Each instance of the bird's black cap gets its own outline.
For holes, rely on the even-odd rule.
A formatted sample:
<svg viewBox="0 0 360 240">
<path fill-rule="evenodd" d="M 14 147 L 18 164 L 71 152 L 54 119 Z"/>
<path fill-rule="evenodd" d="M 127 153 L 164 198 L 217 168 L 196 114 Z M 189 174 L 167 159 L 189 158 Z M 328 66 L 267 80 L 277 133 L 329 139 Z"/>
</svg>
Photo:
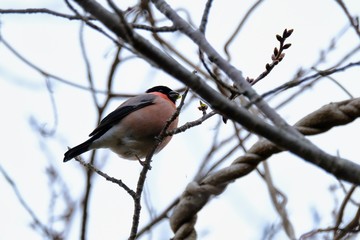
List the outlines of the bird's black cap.
<svg viewBox="0 0 360 240">
<path fill-rule="evenodd" d="M 173 90 L 166 86 L 156 86 L 147 90 L 146 93 L 157 92 L 159 92 L 165 94 L 171 101 L 175 103 L 176 101 L 179 97 L 179 93 Z"/>
</svg>

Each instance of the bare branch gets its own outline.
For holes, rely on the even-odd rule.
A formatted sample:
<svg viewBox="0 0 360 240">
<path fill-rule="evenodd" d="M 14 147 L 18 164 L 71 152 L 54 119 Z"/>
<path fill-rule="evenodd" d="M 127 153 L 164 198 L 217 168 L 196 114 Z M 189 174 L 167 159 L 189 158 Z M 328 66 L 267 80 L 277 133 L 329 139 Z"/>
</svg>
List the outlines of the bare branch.
<svg viewBox="0 0 360 240">
<path fill-rule="evenodd" d="M 41 231 L 43 235 L 50 239 L 60 239 L 60 234 L 47 227 L 39 218 L 27 203 L 20 192 L 16 184 L 3 168 L 0 164 L 0 172 L 11 187 L 21 205 L 31 217 L 33 221 L 33 226 Z"/>
<path fill-rule="evenodd" d="M 154 27 L 144 25 L 140 24 L 132 24 L 132 27 L 135 29 L 145 30 L 147 31 L 159 33 L 160 32 L 173 32 L 177 31 L 177 28 L 173 26 Z"/>
<path fill-rule="evenodd" d="M 239 33 L 241 29 L 245 24 L 248 19 L 249 19 L 251 15 L 260 5 L 264 0 L 258 0 L 258 1 L 254 3 L 251 7 L 246 13 L 233 33 L 225 44 L 224 47 L 224 52 L 225 52 L 227 56 L 227 59 L 230 63 L 231 59 L 231 56 L 228 48 L 235 38 Z"/>
<path fill-rule="evenodd" d="M 345 4 L 342 0 L 335 0 L 340 6 L 348 18 L 351 25 L 355 31 L 359 38 L 360 38 L 360 32 L 359 19 L 357 16 L 356 18 L 352 16 L 351 15 L 348 9 Z"/>
<path fill-rule="evenodd" d="M 0 14 L 39 14 L 37 13 L 45 14 L 49 14 L 54 16 L 59 17 L 65 18 L 69 20 L 82 20 L 82 18 L 78 16 L 76 16 L 60 13 L 49 9 L 43 8 L 29 8 L 25 9 L 0 9 Z M 94 20 L 93 18 L 89 18 L 89 20 Z"/>
<path fill-rule="evenodd" d="M 112 182 L 118 185 L 125 190 L 128 194 L 134 198 L 135 198 L 135 192 L 128 187 L 122 180 L 114 178 L 103 172 L 94 166 L 90 163 L 85 162 L 81 157 L 82 156 L 78 156 L 74 158 L 77 161 L 88 169 L 92 171 L 97 173 L 99 175 L 104 178 L 108 181 Z"/>
<path fill-rule="evenodd" d="M 342 67 L 337 68 L 333 68 L 321 71 L 319 71 L 316 73 L 307 77 L 305 77 L 301 79 L 296 79 L 292 81 L 290 81 L 284 84 L 265 93 L 261 95 L 261 98 L 265 98 L 277 92 L 292 88 L 301 84 L 322 76 L 322 77 L 330 75 L 334 73 L 341 72 L 353 67 L 357 67 L 360 66 L 360 61 L 356 62 L 350 63 Z"/>
</svg>

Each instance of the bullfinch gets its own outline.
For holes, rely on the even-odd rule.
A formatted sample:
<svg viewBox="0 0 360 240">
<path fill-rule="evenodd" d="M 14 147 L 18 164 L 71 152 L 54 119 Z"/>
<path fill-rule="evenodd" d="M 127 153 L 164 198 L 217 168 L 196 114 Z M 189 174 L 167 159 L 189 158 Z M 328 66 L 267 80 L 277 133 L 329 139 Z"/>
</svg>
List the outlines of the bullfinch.
<svg viewBox="0 0 360 240">
<path fill-rule="evenodd" d="M 68 150 L 64 155 L 64 162 L 78 156 L 83 153 L 93 149 L 104 148 L 108 148 L 124 159 L 135 160 L 139 160 L 145 157 L 154 146 L 156 142 L 156 138 L 160 133 L 169 119 L 176 112 L 176 101 L 179 97 L 179 93 L 165 86 L 156 86 L 149 89 L 143 94 L 138 95 L 129 99 L 123 103 L 115 110 L 105 117 L 94 131 L 89 134 L 90 138 L 86 141 Z M 171 136 L 167 136 L 156 149 L 155 154 L 163 149 L 171 140 Z M 175 129 L 178 123 L 178 117 L 169 126 L 168 131 Z"/>
</svg>

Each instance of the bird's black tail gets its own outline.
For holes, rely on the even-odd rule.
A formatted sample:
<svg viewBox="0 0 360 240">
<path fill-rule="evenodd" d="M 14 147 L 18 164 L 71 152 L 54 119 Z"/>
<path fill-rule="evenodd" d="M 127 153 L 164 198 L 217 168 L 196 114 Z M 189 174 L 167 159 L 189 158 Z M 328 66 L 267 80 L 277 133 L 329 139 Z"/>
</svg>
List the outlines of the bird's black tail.
<svg viewBox="0 0 360 240">
<path fill-rule="evenodd" d="M 66 162 L 70 160 L 75 157 L 76 157 L 85 152 L 89 150 L 90 150 L 90 146 L 93 141 L 93 140 L 91 137 L 90 139 L 70 149 L 64 154 L 64 158 L 63 162 Z"/>
</svg>

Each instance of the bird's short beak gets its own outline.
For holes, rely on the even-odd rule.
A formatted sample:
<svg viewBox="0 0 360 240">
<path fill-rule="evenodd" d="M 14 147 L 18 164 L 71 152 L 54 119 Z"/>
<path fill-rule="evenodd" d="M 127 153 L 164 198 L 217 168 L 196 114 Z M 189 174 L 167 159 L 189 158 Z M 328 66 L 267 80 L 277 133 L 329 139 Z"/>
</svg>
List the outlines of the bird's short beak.
<svg viewBox="0 0 360 240">
<path fill-rule="evenodd" d="M 168 95 L 169 95 L 170 99 L 174 102 L 176 102 L 177 99 L 181 98 L 181 96 L 178 92 L 174 91 L 170 91 Z"/>
</svg>

